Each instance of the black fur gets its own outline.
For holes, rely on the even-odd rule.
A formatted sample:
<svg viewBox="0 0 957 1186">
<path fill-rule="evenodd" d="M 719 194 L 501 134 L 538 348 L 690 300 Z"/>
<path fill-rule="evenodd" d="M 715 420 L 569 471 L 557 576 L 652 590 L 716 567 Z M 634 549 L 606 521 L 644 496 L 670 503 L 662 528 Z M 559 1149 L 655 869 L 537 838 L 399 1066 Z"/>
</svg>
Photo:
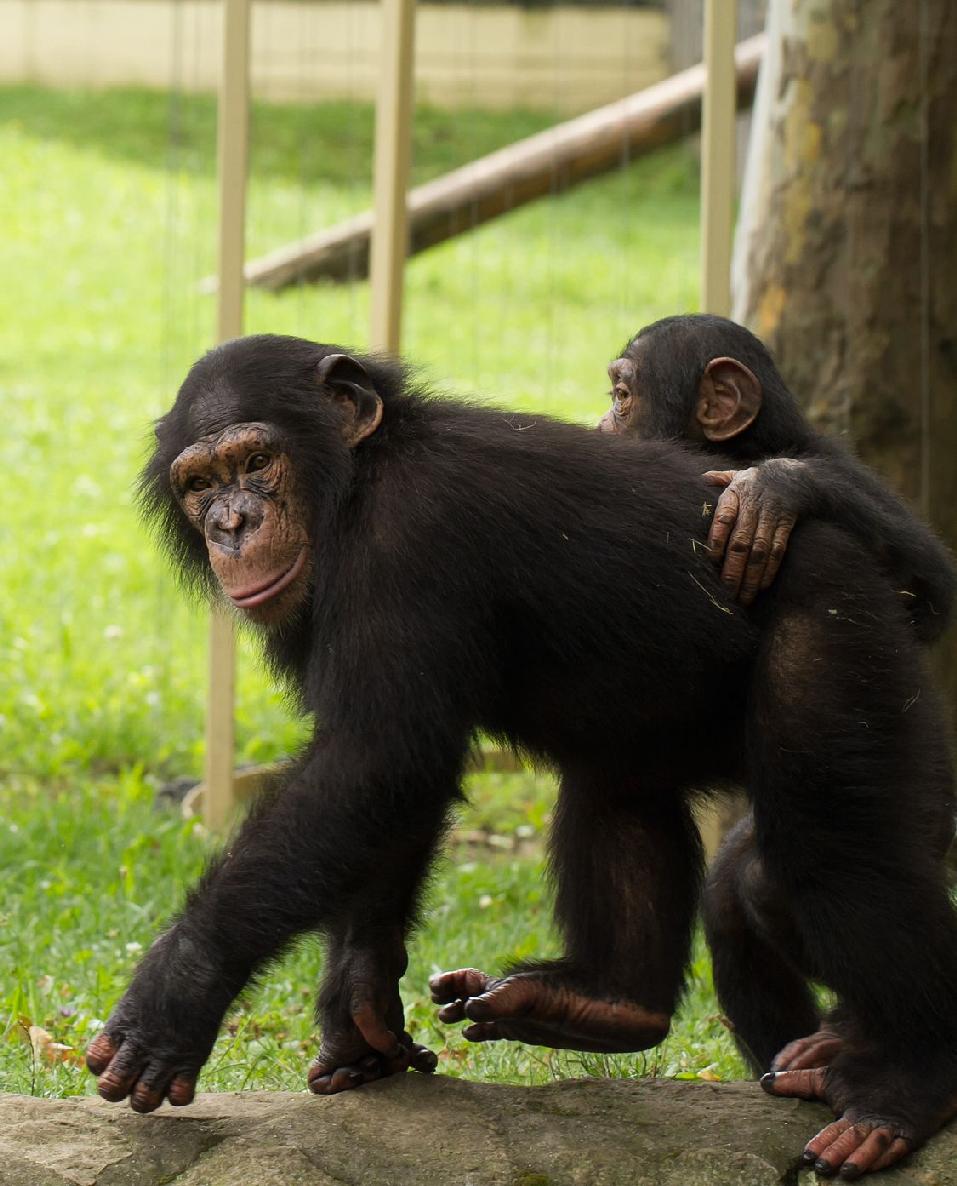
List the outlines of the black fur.
<svg viewBox="0 0 957 1186">
<path fill-rule="evenodd" d="M 738 436 L 713 447 L 704 441 L 701 447 L 731 458 L 738 468 L 780 457 L 810 461 L 806 467 L 764 467 L 764 480 L 780 501 L 800 519 L 812 517 L 836 523 L 860 541 L 887 571 L 896 589 L 913 594 L 907 603 L 912 622 L 922 642 L 939 639 L 951 619 L 957 588 L 957 570 L 952 556 L 937 536 L 915 517 L 910 508 L 836 440 L 815 432 L 779 373 L 767 348 L 747 329 L 727 319 L 708 314 L 671 316 L 643 328 L 625 347 L 622 354 L 639 360 L 641 389 L 648 397 L 642 401 L 639 430 L 644 439 L 684 439 L 706 367 L 712 359 L 733 356 L 753 371 L 763 388 L 763 404 L 755 422 Z"/>
<path fill-rule="evenodd" d="M 265 641 L 272 662 L 296 688 L 317 723 L 314 740 L 277 796 L 261 804 L 207 873 L 174 926 L 146 957 L 107 1032 L 135 1048 L 163 1050 L 162 1064 L 199 1068 L 231 995 L 303 930 L 321 930 L 330 939 L 330 965 L 319 1008 L 327 1040 L 348 1064 L 370 1053 L 351 1025 L 358 994 L 369 994 L 397 1033 L 403 1024 L 396 985 L 422 879 L 458 791 L 466 755 L 478 729 L 557 767 L 563 775 L 552 855 L 566 956 L 540 973 L 597 999 L 627 999 L 670 1014 L 681 988 L 701 862 L 688 811 L 693 789 L 725 779 L 745 780 L 754 790 L 759 849 L 787 895 L 801 947 L 813 953 L 816 972 L 856 1008 L 870 1039 L 883 1046 L 891 1015 L 925 1054 L 927 1011 L 932 1013 L 937 1046 L 953 1045 L 957 1011 L 942 1009 L 957 982 L 957 929 L 942 884 L 923 856 L 945 775 L 930 692 L 882 574 L 840 531 L 808 522 L 797 533 L 777 591 L 755 615 L 729 603 L 704 546 L 713 491 L 701 481 L 702 456 L 673 444 L 613 441 L 543 416 L 501 412 L 433 398 L 391 362 L 362 360 L 385 404 L 382 427 L 352 452 L 341 442 L 330 398 L 313 380 L 317 363 L 332 347 L 265 335 L 229 343 L 197 363 L 157 431 L 157 448 L 142 480 L 147 508 L 164 529 L 173 557 L 205 583 L 205 561 L 170 499 L 168 463 L 199 434 L 242 420 L 267 420 L 281 427 L 312 514 L 316 586 L 307 612 Z M 919 946 L 937 953 L 923 962 L 918 1006 L 908 967 Z"/>
<path fill-rule="evenodd" d="M 951 758 L 936 696 L 913 638 L 932 642 L 949 623 L 957 582 L 952 557 L 933 533 L 838 443 L 816 433 L 806 421 L 763 344 L 746 329 L 718 316 L 669 317 L 642 330 L 622 352 L 636 361 L 641 398 L 638 431 L 647 438 L 680 438 L 688 431 L 705 368 L 713 358 L 732 356 L 753 370 L 764 390 L 761 411 L 751 427 L 719 447 L 736 467 L 759 464 L 766 486 L 804 523 L 810 516 L 841 524 L 848 536 L 834 539 L 828 562 L 806 581 L 807 530 L 797 530 L 786 565 L 754 615 L 768 623 L 752 689 L 754 726 L 748 731 L 746 775 L 753 811 L 727 838 L 707 877 L 704 910 L 718 995 L 745 1056 L 761 1071 L 786 1044 L 815 1030 L 820 1019 L 809 981 L 824 981 L 840 996 L 827 1024 L 847 1045 L 832 1071 L 837 1096 L 842 1075 L 861 1077 L 861 1052 L 907 1067 L 940 1064 L 937 1042 L 954 1057 L 955 988 L 952 937 L 938 945 L 932 934 L 953 936 L 954 916 L 945 892 L 944 857 L 953 836 L 954 798 Z M 913 1084 L 899 1088 L 898 1115 L 910 1115 L 909 1133 L 919 1132 L 920 1091 Z M 849 537 L 859 540 L 891 578 L 859 580 L 860 558 Z M 838 784 L 821 782 L 822 764 L 831 762 L 851 776 Z M 914 591 L 907 610 L 914 636 L 899 623 L 900 589 Z M 775 465 L 774 458 L 804 459 L 806 466 Z M 873 631 L 880 634 L 881 652 L 870 649 Z M 936 1088 L 953 1078 L 938 1070 Z"/>
</svg>

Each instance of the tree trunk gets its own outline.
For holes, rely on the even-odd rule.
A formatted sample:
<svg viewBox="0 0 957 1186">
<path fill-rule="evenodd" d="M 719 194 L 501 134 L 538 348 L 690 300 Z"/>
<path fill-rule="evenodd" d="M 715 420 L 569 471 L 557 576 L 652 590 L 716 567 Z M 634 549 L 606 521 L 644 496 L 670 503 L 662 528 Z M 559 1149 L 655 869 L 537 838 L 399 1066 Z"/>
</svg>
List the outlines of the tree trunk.
<svg viewBox="0 0 957 1186">
<path fill-rule="evenodd" d="M 755 136 L 748 163 L 735 256 L 735 315 L 769 344 L 786 379 L 824 431 L 849 434 L 860 457 L 882 473 L 954 547 L 957 543 L 957 28 L 957 3 L 943 0 L 771 0 L 769 42 L 755 109 Z M 957 704 L 957 636 L 953 629 L 937 651 L 950 704 Z"/>
</svg>

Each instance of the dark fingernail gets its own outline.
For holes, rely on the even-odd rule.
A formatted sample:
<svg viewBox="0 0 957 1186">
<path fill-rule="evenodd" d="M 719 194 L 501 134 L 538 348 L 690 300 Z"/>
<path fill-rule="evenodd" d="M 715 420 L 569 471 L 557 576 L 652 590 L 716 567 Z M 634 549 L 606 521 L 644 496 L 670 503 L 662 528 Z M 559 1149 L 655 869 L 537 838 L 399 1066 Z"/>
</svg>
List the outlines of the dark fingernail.
<svg viewBox="0 0 957 1186">
<path fill-rule="evenodd" d="M 761 1087 L 768 1092 L 773 1085 L 776 1078 L 776 1073 L 772 1071 L 762 1075 L 759 1081 Z"/>
<path fill-rule="evenodd" d="M 349 1071 L 348 1076 L 350 1082 L 357 1083 L 362 1082 L 364 1078 L 363 1074 L 358 1071 Z"/>
<path fill-rule="evenodd" d="M 845 1180 L 851 1181 L 856 1180 L 861 1177 L 864 1171 L 863 1168 L 853 1163 L 846 1163 L 842 1168 L 839 1175 Z"/>
<path fill-rule="evenodd" d="M 818 1159 L 814 1164 L 815 1173 L 820 1176 L 827 1177 L 833 1176 L 836 1171 L 834 1167 L 822 1159 Z"/>
</svg>

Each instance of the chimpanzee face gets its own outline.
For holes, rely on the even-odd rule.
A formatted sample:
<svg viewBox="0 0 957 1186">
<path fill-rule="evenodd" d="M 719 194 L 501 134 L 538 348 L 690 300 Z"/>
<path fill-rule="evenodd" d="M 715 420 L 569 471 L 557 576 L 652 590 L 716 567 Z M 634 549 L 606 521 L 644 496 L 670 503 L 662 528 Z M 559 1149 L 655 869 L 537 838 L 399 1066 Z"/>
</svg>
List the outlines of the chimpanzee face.
<svg viewBox="0 0 957 1186">
<path fill-rule="evenodd" d="M 177 455 L 170 468 L 170 481 L 176 498 L 192 526 L 205 537 L 209 562 L 222 590 L 231 603 L 258 625 L 275 626 L 286 620 L 307 599 L 311 569 L 311 552 L 302 500 L 296 494 L 291 461 L 282 446 L 281 434 L 274 426 L 264 422 L 238 423 L 199 439 Z"/>
<path fill-rule="evenodd" d="M 608 372 L 611 383 L 612 406 L 599 423 L 599 432 L 617 434 L 637 431 L 640 400 L 636 362 L 626 355 L 614 360 L 608 367 Z"/>
</svg>

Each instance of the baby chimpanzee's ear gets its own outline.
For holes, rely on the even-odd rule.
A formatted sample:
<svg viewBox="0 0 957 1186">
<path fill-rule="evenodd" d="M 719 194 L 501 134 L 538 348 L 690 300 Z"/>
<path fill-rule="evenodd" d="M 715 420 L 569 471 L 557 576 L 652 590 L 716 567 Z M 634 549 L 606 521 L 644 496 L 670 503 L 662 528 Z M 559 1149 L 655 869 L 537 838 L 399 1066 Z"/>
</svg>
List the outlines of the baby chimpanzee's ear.
<svg viewBox="0 0 957 1186">
<path fill-rule="evenodd" d="M 732 357 L 720 357 L 709 361 L 699 385 L 699 396 L 695 414 L 696 421 L 706 439 L 714 443 L 732 439 L 748 428 L 754 422 L 761 408 L 763 394 L 760 382 L 748 367 Z"/>
<path fill-rule="evenodd" d="M 342 430 L 344 439 L 349 446 L 353 447 L 375 432 L 381 422 L 383 409 L 381 399 L 367 371 L 360 361 L 346 354 L 331 354 L 321 360 L 316 371 L 319 381 L 330 393 L 335 401 L 341 405 L 344 415 Z"/>
</svg>

